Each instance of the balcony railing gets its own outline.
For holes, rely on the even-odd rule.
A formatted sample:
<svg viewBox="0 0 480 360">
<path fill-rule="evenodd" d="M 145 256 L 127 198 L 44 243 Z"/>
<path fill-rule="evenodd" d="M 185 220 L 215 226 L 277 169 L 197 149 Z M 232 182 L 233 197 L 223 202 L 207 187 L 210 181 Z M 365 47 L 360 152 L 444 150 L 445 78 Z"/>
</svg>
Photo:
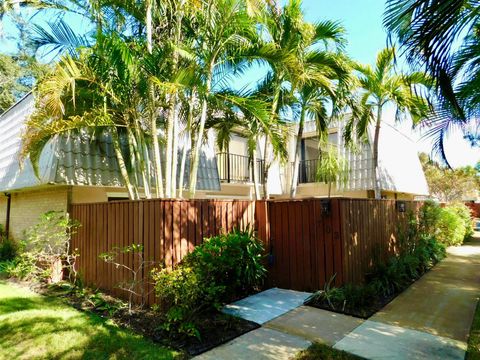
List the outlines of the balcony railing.
<svg viewBox="0 0 480 360">
<path fill-rule="evenodd" d="M 251 166 L 251 162 L 248 156 L 239 155 L 227 153 L 217 153 L 217 161 L 220 181 L 230 183 L 253 183 L 253 170 Z M 264 174 L 263 173 L 264 169 L 262 160 L 256 158 L 255 162 L 257 167 L 258 182 L 262 183 Z"/>
<path fill-rule="evenodd" d="M 318 159 L 312 159 L 310 160 L 303 160 L 299 162 L 299 166 L 298 183 L 300 184 L 309 183 L 313 183 L 318 182 L 317 178 L 318 164 Z M 294 163 L 292 163 L 292 171 L 294 171 Z"/>
</svg>

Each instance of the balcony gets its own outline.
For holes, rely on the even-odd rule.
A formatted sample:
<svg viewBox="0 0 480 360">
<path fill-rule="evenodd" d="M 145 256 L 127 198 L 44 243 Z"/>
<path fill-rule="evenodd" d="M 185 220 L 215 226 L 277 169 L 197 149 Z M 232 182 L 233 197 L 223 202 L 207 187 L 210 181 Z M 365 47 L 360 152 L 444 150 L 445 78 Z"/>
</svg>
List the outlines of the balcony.
<svg viewBox="0 0 480 360">
<path fill-rule="evenodd" d="M 310 160 L 304 160 L 300 161 L 299 166 L 298 183 L 300 184 L 313 183 L 318 182 L 317 179 L 318 163 L 318 159 L 312 159 Z M 292 163 L 292 173 L 294 170 L 294 163 Z"/>
<path fill-rule="evenodd" d="M 216 153 L 219 176 L 221 182 L 232 183 L 253 183 L 253 170 L 251 166 L 250 158 L 246 156 L 221 152 L 223 153 Z M 263 178 L 263 173 L 264 169 L 263 164 L 263 160 L 256 159 L 257 172 L 258 176 L 258 182 L 262 184 Z"/>
</svg>

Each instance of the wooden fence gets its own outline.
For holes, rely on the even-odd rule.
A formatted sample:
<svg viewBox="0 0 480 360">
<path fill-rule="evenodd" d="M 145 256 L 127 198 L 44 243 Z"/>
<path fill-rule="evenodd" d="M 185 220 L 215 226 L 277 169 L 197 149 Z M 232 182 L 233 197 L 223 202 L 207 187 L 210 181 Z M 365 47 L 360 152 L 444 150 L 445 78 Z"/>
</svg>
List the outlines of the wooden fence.
<svg viewBox="0 0 480 360">
<path fill-rule="evenodd" d="M 376 261 L 385 259 L 399 250 L 399 237 L 407 222 L 407 211 L 416 211 L 421 204 L 413 202 L 404 202 L 405 212 L 400 211 L 395 200 L 341 199 L 331 199 L 329 209 L 325 209 L 320 198 L 299 200 L 271 201 L 161 200 L 150 200 L 72 205 L 72 217 L 82 224 L 72 240 L 72 248 L 78 248 L 80 255 L 78 267 L 86 284 L 100 287 L 120 297 L 126 293 L 118 289 L 118 284 L 129 279 L 131 275 L 125 270 L 103 262 L 98 255 L 114 248 L 135 244 L 143 244 L 145 259 L 171 268 L 205 238 L 238 227 L 254 226 L 265 245 L 268 274 L 267 285 L 305 291 L 313 291 L 322 288 L 335 275 L 335 285 L 361 282 Z M 119 256 L 119 261 L 133 267 L 136 261 L 132 252 Z M 147 302 L 153 304 L 152 284 L 146 284 Z M 146 279 L 152 266 L 148 266 L 142 275 Z"/>
<path fill-rule="evenodd" d="M 421 202 L 402 202 L 405 206 L 404 211 L 400 211 L 395 200 L 343 199 L 340 204 L 340 215 L 342 227 L 343 268 L 343 278 L 346 283 L 358 283 L 363 281 L 365 276 L 372 268 L 375 263 L 384 261 L 401 250 L 401 235 L 405 232 L 410 212 L 416 213 L 421 206 Z"/>
<path fill-rule="evenodd" d="M 72 249 L 78 249 L 80 255 L 77 266 L 85 283 L 110 291 L 116 296 L 125 296 L 125 292 L 117 288 L 120 283 L 130 280 L 132 274 L 124 268 L 116 268 L 99 258 L 100 254 L 116 248 L 121 248 L 133 244 L 142 244 L 144 249 L 144 259 L 150 263 L 140 275 L 146 279 L 153 265 L 159 266 L 164 265 L 171 268 L 204 239 L 217 234 L 221 231 L 230 231 L 235 227 L 243 228 L 254 223 L 254 203 L 249 201 L 224 201 L 196 200 L 192 201 L 170 200 L 144 200 L 72 205 L 72 217 L 80 222 L 81 226 L 72 239 Z M 121 254 L 118 258 L 118 262 L 134 268 L 139 260 L 132 252 Z M 154 300 L 152 284 L 147 281 L 145 292 L 148 296 L 147 302 L 151 304 Z"/>
</svg>

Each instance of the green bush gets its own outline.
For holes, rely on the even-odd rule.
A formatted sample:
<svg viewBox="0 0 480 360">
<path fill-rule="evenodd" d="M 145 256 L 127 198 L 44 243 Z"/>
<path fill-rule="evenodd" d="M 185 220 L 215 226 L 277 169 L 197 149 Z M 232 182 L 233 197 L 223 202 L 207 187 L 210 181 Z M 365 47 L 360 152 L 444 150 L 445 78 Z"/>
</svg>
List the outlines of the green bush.
<svg viewBox="0 0 480 360">
<path fill-rule="evenodd" d="M 469 239 L 473 234 L 473 227 L 470 209 L 465 205 L 460 203 L 450 204 L 443 208 L 439 204 L 427 200 L 420 210 L 419 215 L 417 233 L 433 237 L 440 242 L 448 246 L 455 245 L 461 245 L 464 241 Z"/>
<path fill-rule="evenodd" d="M 449 204 L 448 208 L 452 209 L 461 219 L 464 225 L 465 229 L 464 241 L 467 241 L 471 239 L 474 234 L 473 224 L 473 220 L 472 211 L 469 207 L 462 203 L 454 203 L 450 205 Z"/>
<path fill-rule="evenodd" d="M 10 260 L 14 259 L 17 255 L 19 250 L 19 246 L 16 241 L 12 240 L 14 239 L 4 237 L 0 237 L 0 262 L 3 261 Z"/>
<path fill-rule="evenodd" d="M 23 280 L 29 280 L 37 278 L 45 275 L 45 270 L 42 269 L 36 266 L 37 259 L 33 254 L 27 253 L 23 253 L 13 259 L 1 262 L 0 263 L 0 273 L 4 274 L 10 278 L 17 278 Z"/>
<path fill-rule="evenodd" d="M 438 231 L 438 223 L 442 215 L 443 209 L 439 204 L 431 200 L 427 200 L 419 210 L 418 219 L 418 226 L 416 232 L 417 233 L 436 235 Z"/>
<path fill-rule="evenodd" d="M 461 245 L 464 240 L 466 231 L 464 223 L 462 219 L 453 208 L 449 207 L 444 207 L 442 212 L 437 224 L 438 231 L 436 235 L 437 240 L 444 244 L 448 246 L 457 245 Z"/>
<path fill-rule="evenodd" d="M 153 271 L 153 278 L 155 282 L 155 291 L 160 301 L 159 311 L 164 315 L 164 329 L 175 335 L 200 336 L 199 327 L 201 320 L 201 315 L 213 310 L 218 309 L 226 302 L 242 296 L 259 287 L 266 273 L 263 263 L 263 244 L 249 231 L 234 230 L 233 232 L 206 239 L 203 244 L 195 248 L 193 252 L 189 254 L 172 270 L 165 269 Z"/>
</svg>

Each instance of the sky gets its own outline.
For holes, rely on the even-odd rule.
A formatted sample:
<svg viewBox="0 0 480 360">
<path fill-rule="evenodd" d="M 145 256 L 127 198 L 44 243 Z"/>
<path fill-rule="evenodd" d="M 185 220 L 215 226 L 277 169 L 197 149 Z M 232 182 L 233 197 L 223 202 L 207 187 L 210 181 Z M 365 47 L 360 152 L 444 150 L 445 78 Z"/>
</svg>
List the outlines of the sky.
<svg viewBox="0 0 480 360">
<path fill-rule="evenodd" d="M 306 20 L 313 22 L 324 20 L 333 20 L 338 21 L 346 28 L 348 44 L 346 50 L 351 57 L 357 61 L 373 64 L 377 53 L 387 45 L 387 35 L 382 24 L 385 0 L 303 0 L 303 4 Z M 472 148 L 459 131 L 452 131 L 446 142 L 446 151 L 448 160 L 453 167 L 457 167 L 476 164 L 480 159 L 480 148 Z M 414 140 L 419 151 L 430 153 L 432 148 L 431 140 L 423 137 L 420 130 L 411 130 L 411 122 L 407 121 L 394 125 Z M 249 73 L 236 83 L 237 88 L 254 83 L 260 78 L 263 72 L 257 69 Z M 385 110 L 385 121 L 393 124 L 394 114 L 394 108 Z M 12 42 L 0 41 L 0 49 L 3 51 L 12 49 Z M 5 23 L 4 32 L 8 32 L 9 26 Z"/>
</svg>

